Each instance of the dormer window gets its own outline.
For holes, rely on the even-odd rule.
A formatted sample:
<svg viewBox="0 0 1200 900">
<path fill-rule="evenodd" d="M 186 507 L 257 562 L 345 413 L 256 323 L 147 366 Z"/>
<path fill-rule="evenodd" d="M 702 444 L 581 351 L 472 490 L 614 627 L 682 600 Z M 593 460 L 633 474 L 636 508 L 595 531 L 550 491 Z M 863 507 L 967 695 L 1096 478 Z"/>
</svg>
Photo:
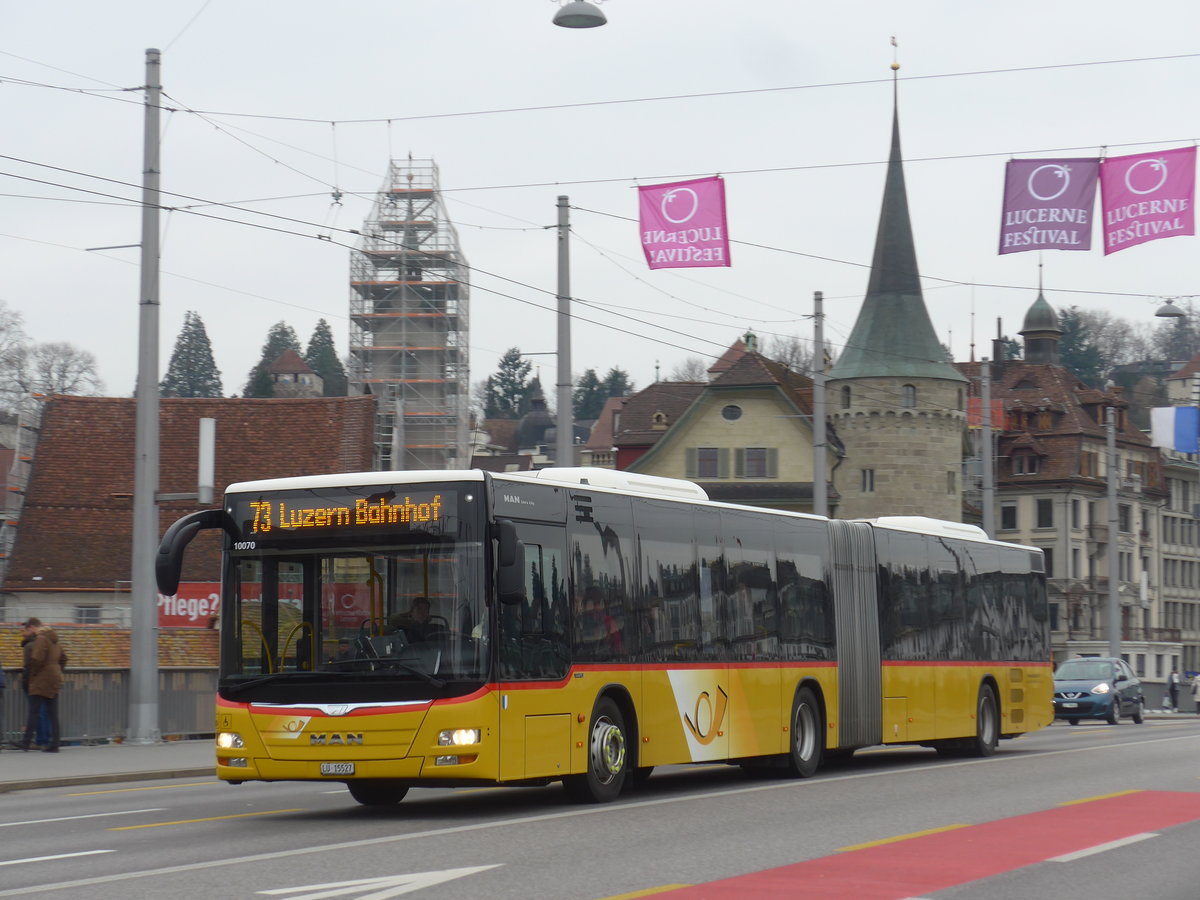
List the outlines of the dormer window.
<svg viewBox="0 0 1200 900">
<path fill-rule="evenodd" d="M 1037 474 L 1039 469 L 1039 457 L 1031 454 L 1020 454 L 1012 457 L 1012 471 L 1014 475 L 1030 475 Z"/>
<path fill-rule="evenodd" d="M 652 417 L 652 430 L 666 430 L 668 426 L 668 418 L 666 414 L 661 411 L 656 411 Z"/>
</svg>

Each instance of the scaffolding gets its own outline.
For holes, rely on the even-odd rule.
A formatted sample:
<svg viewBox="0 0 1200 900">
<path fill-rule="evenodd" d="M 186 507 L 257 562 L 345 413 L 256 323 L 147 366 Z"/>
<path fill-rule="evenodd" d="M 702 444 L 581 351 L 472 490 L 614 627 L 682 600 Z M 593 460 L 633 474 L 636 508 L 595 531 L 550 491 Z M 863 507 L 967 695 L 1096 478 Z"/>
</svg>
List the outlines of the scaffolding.
<svg viewBox="0 0 1200 900">
<path fill-rule="evenodd" d="M 390 160 L 388 174 L 362 230 L 363 235 L 351 258 L 350 337 L 350 380 L 355 389 L 379 397 L 375 442 L 375 467 L 380 470 L 456 469 L 468 467 L 469 374 L 468 369 L 468 267 L 439 193 L 437 168 L 432 160 Z"/>
</svg>

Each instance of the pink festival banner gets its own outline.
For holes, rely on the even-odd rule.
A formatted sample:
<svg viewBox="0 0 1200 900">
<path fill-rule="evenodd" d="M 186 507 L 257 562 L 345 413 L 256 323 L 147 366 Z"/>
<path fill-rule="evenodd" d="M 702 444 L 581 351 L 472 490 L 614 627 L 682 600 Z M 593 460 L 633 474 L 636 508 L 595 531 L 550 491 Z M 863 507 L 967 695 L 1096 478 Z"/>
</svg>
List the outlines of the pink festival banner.
<svg viewBox="0 0 1200 900">
<path fill-rule="evenodd" d="M 674 267 L 729 267 L 730 263 L 723 178 L 713 177 L 674 183 L 639 187 L 640 227 L 644 252 L 650 269 Z"/>
<path fill-rule="evenodd" d="M 1195 234 L 1193 205 L 1194 201 L 1196 148 L 1189 147 L 1108 159 L 1102 162 L 1100 171 L 1105 255 L 1143 243 L 1168 237 Z"/>
<path fill-rule="evenodd" d="M 1014 159 L 1007 162 L 999 253 L 1004 254 L 1043 249 L 1090 250 L 1093 213 L 1099 166 L 1099 158 L 1062 158 L 1058 159 Z"/>
</svg>

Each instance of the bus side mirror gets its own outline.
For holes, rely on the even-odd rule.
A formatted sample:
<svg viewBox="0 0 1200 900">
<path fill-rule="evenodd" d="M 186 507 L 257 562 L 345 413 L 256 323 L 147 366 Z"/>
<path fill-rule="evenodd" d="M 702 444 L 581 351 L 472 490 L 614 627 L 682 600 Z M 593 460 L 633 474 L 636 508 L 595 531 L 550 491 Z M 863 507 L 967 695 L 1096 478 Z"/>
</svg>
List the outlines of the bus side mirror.
<svg viewBox="0 0 1200 900">
<path fill-rule="evenodd" d="M 515 604 L 524 601 L 524 557 L 523 546 L 518 538 L 515 525 L 509 520 L 501 519 L 496 521 L 497 531 L 497 595 L 500 602 L 507 604 Z"/>
<path fill-rule="evenodd" d="M 172 596 L 177 592 L 181 574 L 183 553 L 186 547 L 200 530 L 221 528 L 234 540 L 239 540 L 239 533 L 235 523 L 224 509 L 210 509 L 184 516 L 171 525 L 163 536 L 155 557 L 155 572 L 158 591 L 166 596 Z"/>
</svg>

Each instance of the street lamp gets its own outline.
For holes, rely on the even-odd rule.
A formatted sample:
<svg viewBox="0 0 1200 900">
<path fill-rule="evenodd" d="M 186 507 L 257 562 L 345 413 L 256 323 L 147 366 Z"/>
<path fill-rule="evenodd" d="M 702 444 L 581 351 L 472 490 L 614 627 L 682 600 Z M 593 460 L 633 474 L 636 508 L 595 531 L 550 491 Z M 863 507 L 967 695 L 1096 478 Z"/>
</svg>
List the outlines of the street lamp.
<svg viewBox="0 0 1200 900">
<path fill-rule="evenodd" d="M 1164 318 L 1187 318 L 1187 313 L 1174 305 L 1172 298 L 1168 298 L 1160 308 L 1156 312 L 1154 316 Z"/>
<path fill-rule="evenodd" d="M 573 0 L 557 10 L 553 18 L 553 23 L 559 26 L 569 28 L 591 28 L 606 25 L 606 17 L 595 5 L 584 0 Z"/>
</svg>

